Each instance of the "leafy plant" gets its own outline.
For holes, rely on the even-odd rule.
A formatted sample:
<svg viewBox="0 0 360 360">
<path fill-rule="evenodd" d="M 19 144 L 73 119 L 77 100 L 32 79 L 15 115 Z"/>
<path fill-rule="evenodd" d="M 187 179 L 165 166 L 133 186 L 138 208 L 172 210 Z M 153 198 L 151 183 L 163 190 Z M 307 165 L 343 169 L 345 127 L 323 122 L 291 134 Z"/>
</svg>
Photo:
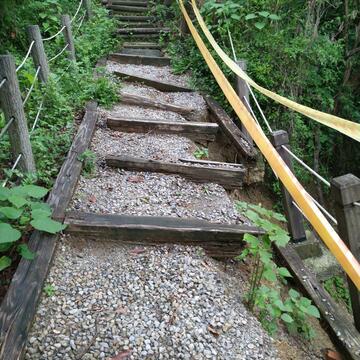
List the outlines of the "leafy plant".
<svg viewBox="0 0 360 360">
<path fill-rule="evenodd" d="M 88 149 L 78 156 L 78 160 L 82 162 L 83 162 L 83 175 L 86 177 L 92 177 L 95 171 L 95 166 L 96 154 L 90 150 Z"/>
<path fill-rule="evenodd" d="M 48 297 L 52 297 L 55 293 L 55 288 L 52 284 L 48 284 L 44 286 L 43 290 Z"/>
<path fill-rule="evenodd" d="M 25 233 L 33 228 L 42 231 L 54 234 L 63 230 L 66 226 L 58 222 L 51 219 L 51 208 L 47 204 L 40 201 L 49 191 L 42 187 L 34 185 L 24 185 L 11 188 L 0 187 L 0 253 L 4 253 L 9 254 L 13 248 L 23 257 L 27 259 L 31 260 L 36 256 L 25 243 L 19 243 Z M 12 261 L 11 257 L 5 255 L 0 258 L 0 271 L 10 266 Z"/>
<path fill-rule="evenodd" d="M 259 11 L 255 13 L 251 13 L 245 16 L 245 20 L 250 22 L 254 24 L 255 28 L 259 29 L 260 30 L 262 29 L 268 24 L 272 21 L 277 21 L 281 19 L 281 17 L 276 14 L 268 12 L 269 11 Z"/>
<path fill-rule="evenodd" d="M 326 290 L 331 296 L 335 301 L 344 303 L 346 306 L 347 310 L 351 313 L 352 309 L 350 295 L 349 291 L 346 284 L 344 280 L 341 276 L 333 276 L 324 281 L 324 287 Z"/>
<path fill-rule="evenodd" d="M 208 149 L 206 148 L 198 148 L 198 149 L 194 151 L 193 155 L 198 159 L 204 159 L 208 158 L 209 154 L 208 153 Z"/>
<path fill-rule="evenodd" d="M 272 335 L 276 333 L 278 329 L 278 321 L 282 321 L 292 333 L 296 332 L 303 335 L 307 338 L 311 338 L 314 334 L 313 330 L 306 320 L 310 316 L 318 318 L 321 316 L 315 306 L 311 304 L 311 300 L 301 296 L 295 290 L 290 289 L 286 297 L 281 293 L 282 289 L 281 284 L 286 284 L 291 275 L 285 267 L 280 267 L 273 261 L 272 245 L 273 243 L 280 247 L 286 246 L 290 239 L 289 234 L 280 226 L 273 222 L 275 221 L 282 222 L 286 221 L 283 215 L 256 205 L 248 204 L 244 202 L 237 202 L 236 206 L 238 210 L 252 221 L 252 223 L 264 229 L 267 233 L 257 238 L 250 234 L 245 234 L 244 239 L 247 245 L 246 247 L 236 259 L 241 261 L 251 256 L 253 260 L 254 268 L 250 280 L 250 287 L 246 297 L 247 302 L 251 311 L 257 312 L 260 321 L 266 330 Z"/>
</svg>

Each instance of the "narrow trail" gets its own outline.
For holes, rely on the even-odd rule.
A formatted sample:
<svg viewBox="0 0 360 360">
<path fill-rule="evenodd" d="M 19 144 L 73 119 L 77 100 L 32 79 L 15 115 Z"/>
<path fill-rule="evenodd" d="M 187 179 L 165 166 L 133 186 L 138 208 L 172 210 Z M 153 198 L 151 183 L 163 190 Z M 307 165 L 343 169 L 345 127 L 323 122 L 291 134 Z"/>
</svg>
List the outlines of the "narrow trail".
<svg viewBox="0 0 360 360">
<path fill-rule="evenodd" d="M 202 247 L 177 245 L 143 246 L 148 242 L 156 242 L 150 233 L 130 235 L 119 228 L 119 234 L 105 233 L 99 242 L 99 230 L 94 230 L 94 236 L 78 234 L 62 236 L 46 283 L 52 287 L 42 298 L 30 333 L 25 355 L 27 359 L 278 359 L 272 340 L 254 317 L 243 305 L 244 283 L 241 272 L 234 267 L 229 272 L 224 263 L 210 258 L 209 254 L 218 255 L 223 246 L 213 245 L 206 253 Z M 90 149 L 96 154 L 96 169 L 92 176 L 83 175 L 79 182 L 69 210 L 75 218 L 79 212 L 103 215 L 122 215 L 130 224 L 136 217 L 144 229 L 151 216 L 154 228 L 184 232 L 184 219 L 200 220 L 204 228 L 228 224 L 230 233 L 246 229 L 248 222 L 237 213 L 227 188 L 233 188 L 234 179 L 241 179 L 241 165 L 199 162 L 193 152 L 200 151 L 215 139 L 206 103 L 200 93 L 189 91 L 189 79 L 186 75 L 176 76 L 171 73 L 169 61 L 156 43 L 159 33 L 166 30 L 153 27 L 153 18 L 147 16 L 146 0 L 131 1 L 112 1 L 113 16 L 118 16 L 121 27 L 119 34 L 130 37 L 119 53 L 110 55 L 106 65 L 107 70 L 117 77 L 135 76 L 159 82 L 148 86 L 130 77 L 122 81 L 122 101 L 111 110 L 99 109 L 99 118 Z M 170 232 L 160 233 L 158 241 L 174 243 Z M 124 237 L 127 241 L 113 241 L 113 236 Z M 159 90 L 165 84 L 173 86 L 165 91 Z M 213 170 L 224 170 L 224 173 L 211 175 Z M 210 175 L 219 180 L 214 182 L 205 179 Z M 223 174 L 233 170 L 229 178 Z"/>
</svg>

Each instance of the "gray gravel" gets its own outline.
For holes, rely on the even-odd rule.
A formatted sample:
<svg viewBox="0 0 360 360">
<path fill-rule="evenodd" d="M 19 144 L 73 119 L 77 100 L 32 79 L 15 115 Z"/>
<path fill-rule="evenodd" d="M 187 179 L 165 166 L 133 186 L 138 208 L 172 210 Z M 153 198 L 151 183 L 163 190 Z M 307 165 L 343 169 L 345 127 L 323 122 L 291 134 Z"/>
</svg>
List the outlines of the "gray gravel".
<svg viewBox="0 0 360 360">
<path fill-rule="evenodd" d="M 97 243 L 63 238 L 56 255 L 54 264 L 46 281 L 55 288 L 55 294 L 50 297 L 43 295 L 27 344 L 25 359 L 108 359 L 128 351 L 129 359 L 266 359 L 276 359 L 276 353 L 269 338 L 254 317 L 247 311 L 238 298 L 239 288 L 229 286 L 228 276 L 216 262 L 205 257 L 198 248 L 174 247 L 140 248 L 127 247 L 105 242 Z"/>
</svg>

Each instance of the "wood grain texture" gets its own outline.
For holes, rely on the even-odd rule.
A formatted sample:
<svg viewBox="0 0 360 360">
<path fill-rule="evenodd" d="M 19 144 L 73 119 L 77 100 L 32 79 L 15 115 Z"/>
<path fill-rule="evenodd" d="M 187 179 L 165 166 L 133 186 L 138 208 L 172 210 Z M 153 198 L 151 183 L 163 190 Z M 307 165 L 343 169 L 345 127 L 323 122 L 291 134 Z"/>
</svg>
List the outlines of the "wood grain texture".
<svg viewBox="0 0 360 360">
<path fill-rule="evenodd" d="M 120 35 L 126 35 L 141 34 L 146 35 L 151 34 L 155 34 L 166 33 L 170 31 L 170 29 L 168 28 L 160 28 L 156 27 L 148 28 L 137 28 L 131 27 L 133 28 L 119 28 L 116 32 Z"/>
<path fill-rule="evenodd" d="M 170 64 L 170 58 L 166 57 L 159 56 L 137 55 L 133 54 L 113 53 L 108 55 L 108 59 L 121 64 L 149 65 L 154 66 L 169 66 Z M 169 90 L 164 90 L 167 91 Z"/>
<path fill-rule="evenodd" d="M 204 121 L 201 114 L 196 110 L 176 105 L 171 104 L 163 101 L 138 95 L 130 94 L 123 92 L 121 94 L 121 100 L 122 102 L 130 105 L 134 105 L 151 108 L 163 110 L 170 111 L 177 113 L 181 115 L 186 119 L 190 121 L 200 121 L 198 122 Z"/>
<path fill-rule="evenodd" d="M 248 142 L 245 135 L 241 131 L 234 123 L 232 120 L 220 106 L 216 101 L 209 96 L 205 95 L 204 98 L 208 106 L 210 114 L 216 123 L 217 122 L 223 132 L 229 139 L 234 146 L 241 154 L 247 158 L 252 159 L 256 158 L 257 152 Z"/>
<path fill-rule="evenodd" d="M 42 287 L 48 273 L 56 246 L 58 235 L 53 235 L 37 231 L 33 231 L 28 245 L 32 251 L 36 253 L 36 258 L 32 261 L 21 259 L 8 291 L 0 307 L 0 360 L 13 360 L 21 358 L 32 321 L 36 311 L 36 307 L 42 291 Z M 53 213 L 58 217 L 64 217 L 64 213 L 80 175 L 82 164 L 76 157 L 89 146 L 97 119 L 96 103 L 89 103 L 86 113 L 64 163 L 61 169 L 47 202 L 53 209 Z"/>
<path fill-rule="evenodd" d="M 132 171 L 145 171 L 162 173 L 180 175 L 196 182 L 211 182 L 219 184 L 228 189 L 241 188 L 243 184 L 243 180 L 245 172 L 245 168 L 234 168 L 216 167 L 180 164 L 156 160 L 136 158 L 129 156 L 113 156 L 107 155 L 105 159 L 107 166 L 116 167 Z"/>
<path fill-rule="evenodd" d="M 279 256 L 285 263 L 293 275 L 295 280 L 305 293 L 309 296 L 320 311 L 322 319 L 326 324 L 326 328 L 333 340 L 339 347 L 342 351 L 341 354 L 347 359 L 360 360 L 360 335 L 353 325 L 351 317 L 340 308 L 317 280 L 312 272 L 308 269 L 294 249 L 289 245 L 284 248 L 278 247 L 276 250 Z"/>
<path fill-rule="evenodd" d="M 122 79 L 126 79 L 127 81 L 141 83 L 145 85 L 149 86 L 161 91 L 168 92 L 192 92 L 193 90 L 192 89 L 188 87 L 182 86 L 172 83 L 158 80 L 142 76 L 138 76 L 124 71 L 118 71 L 118 70 L 113 72 L 114 75 Z"/>
<path fill-rule="evenodd" d="M 152 16 L 132 15 L 116 15 L 114 16 L 117 20 L 125 22 L 145 22 L 153 23 L 158 20 L 157 19 L 157 18 Z"/>
<path fill-rule="evenodd" d="M 130 48 L 126 47 L 122 49 L 121 48 L 120 54 L 135 55 L 142 56 L 161 57 L 163 56 L 162 51 L 158 49 L 140 48 Z"/>
<path fill-rule="evenodd" d="M 158 43 L 152 42 L 124 42 L 123 44 L 123 48 L 136 49 L 157 49 L 161 50 L 163 48 Z"/>
<path fill-rule="evenodd" d="M 114 13 L 119 12 L 134 13 L 145 13 L 147 12 L 147 8 L 142 6 L 136 6 L 118 5 L 107 5 L 107 8 L 113 11 L 111 12 Z"/>
<path fill-rule="evenodd" d="M 214 141 L 219 128 L 216 123 L 186 122 L 178 122 L 158 120 L 151 120 L 132 118 L 121 118 L 107 117 L 107 126 L 111 129 L 124 132 L 145 133 L 150 132 L 164 134 L 176 134 L 196 140 Z"/>
<path fill-rule="evenodd" d="M 76 61 L 76 58 L 74 40 L 72 30 L 71 20 L 69 15 L 63 15 L 62 14 L 61 19 L 62 26 L 65 26 L 65 30 L 64 28 L 63 32 L 65 40 L 65 43 L 69 45 L 66 50 L 67 51 L 69 60 L 74 61 Z"/>
<path fill-rule="evenodd" d="M 69 212 L 66 217 L 65 222 L 68 226 L 66 232 L 75 235 L 90 237 L 100 240 L 102 239 L 119 241 L 132 244 L 143 245 L 176 244 L 185 245 L 202 246 L 209 255 L 219 257 L 235 256 L 239 254 L 243 246 L 242 239 L 245 233 L 256 235 L 263 234 L 263 230 L 256 227 L 245 225 L 231 225 L 217 224 L 195 219 L 183 219 L 172 217 L 135 216 L 121 215 L 110 215 L 76 212 Z"/>
</svg>

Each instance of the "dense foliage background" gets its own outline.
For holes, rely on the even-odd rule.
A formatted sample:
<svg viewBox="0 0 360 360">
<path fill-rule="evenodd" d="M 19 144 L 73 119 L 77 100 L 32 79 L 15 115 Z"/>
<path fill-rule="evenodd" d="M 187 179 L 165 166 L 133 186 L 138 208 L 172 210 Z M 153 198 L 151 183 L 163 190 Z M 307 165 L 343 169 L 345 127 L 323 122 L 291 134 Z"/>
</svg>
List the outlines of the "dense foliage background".
<svg viewBox="0 0 360 360">
<path fill-rule="evenodd" d="M 82 113 L 86 100 L 97 99 L 103 105 L 108 105 L 117 100 L 117 88 L 104 77 L 94 78 L 93 74 L 96 61 L 116 46 L 116 41 L 112 35 L 116 27 L 115 22 L 108 17 L 107 11 L 101 6 L 100 2 L 92 1 L 94 15 L 90 21 L 84 21 L 82 27 L 79 28 L 81 16 L 85 13 L 82 8 L 72 25 L 75 43 L 77 62 L 71 64 L 67 58 L 66 52 L 56 60 L 50 63 L 51 76 L 46 87 L 37 82 L 35 90 L 25 108 L 29 129 L 31 129 L 40 101 L 45 93 L 44 109 L 41 114 L 39 123 L 31 138 L 32 145 L 37 167 L 37 174 L 26 176 L 17 171 L 12 175 L 8 170 L 12 165 L 9 143 L 6 137 L 0 140 L 0 179 L 6 176 L 16 175 L 11 178 L 15 181 L 20 177 L 26 182 L 38 182 L 50 186 L 54 180 L 71 143 L 74 126 L 74 118 Z M 0 54 L 11 53 L 15 58 L 16 65 L 20 64 L 29 46 L 26 30 L 27 25 L 39 24 L 43 38 L 53 35 L 61 28 L 61 14 L 69 14 L 71 18 L 76 11 L 80 1 L 70 0 L 1 0 L 0 5 Z M 25 96 L 34 78 L 35 70 L 31 57 L 18 74 L 21 90 Z M 45 42 L 45 50 L 49 60 L 65 46 L 64 38 L 61 34 L 53 40 Z M 0 112 L 0 129 L 4 126 L 5 120 Z"/>
<path fill-rule="evenodd" d="M 212 34 L 227 53 L 233 56 L 227 31 L 231 32 L 237 58 L 247 60 L 247 71 L 252 78 L 260 84 L 280 94 L 313 108 L 340 116 L 356 122 L 360 122 L 360 4 L 359 0 L 331 1 L 315 0 L 304 1 L 274 0 L 227 0 L 223 1 L 207 0 L 201 5 L 201 11 Z M 271 124 L 273 129 L 286 129 L 290 134 L 292 149 L 313 168 L 329 178 L 351 172 L 360 177 L 360 158 L 359 143 L 275 103 L 262 95 L 257 96 Z M 180 40 L 176 34 L 168 49 L 175 55 L 173 66 L 179 72 L 191 69 L 195 84 L 210 93 L 229 109 L 223 96 L 190 36 Z M 299 177 L 305 182 L 311 182 L 310 175 L 300 168 L 295 167 Z M 234 75 L 222 65 L 225 74 L 232 79 Z M 173 10 L 177 17 L 181 17 L 178 8 L 174 5 Z M 317 185 L 317 195 L 322 198 L 322 189 Z M 219 64 L 223 63 L 215 56 Z"/>
</svg>

